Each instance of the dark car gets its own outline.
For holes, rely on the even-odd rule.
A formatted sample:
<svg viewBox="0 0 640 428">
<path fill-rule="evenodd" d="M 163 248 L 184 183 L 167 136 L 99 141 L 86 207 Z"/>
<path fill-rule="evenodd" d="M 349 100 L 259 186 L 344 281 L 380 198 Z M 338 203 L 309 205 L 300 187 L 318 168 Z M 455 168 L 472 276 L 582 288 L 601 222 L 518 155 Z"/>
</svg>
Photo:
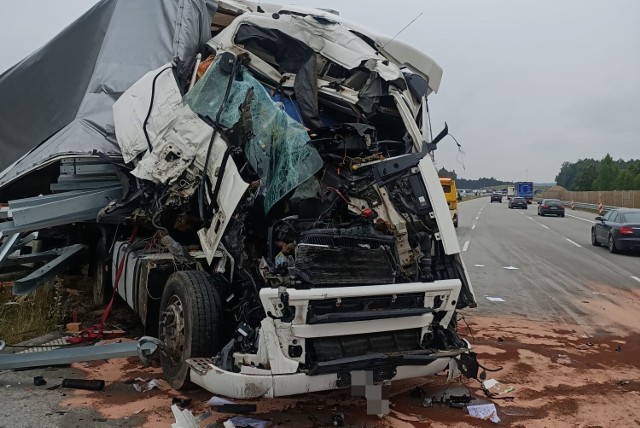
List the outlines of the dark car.
<svg viewBox="0 0 640 428">
<path fill-rule="evenodd" d="M 514 197 L 509 201 L 508 206 L 508 208 L 513 209 L 513 208 L 517 208 L 528 209 L 528 204 L 525 198 L 521 197 Z"/>
<path fill-rule="evenodd" d="M 540 216 L 551 215 L 555 215 L 561 217 L 565 217 L 565 209 L 563 205 L 562 201 L 554 199 L 544 199 L 538 202 L 538 215 Z"/>
<path fill-rule="evenodd" d="M 500 193 L 492 193 L 490 197 L 490 201 L 491 203 L 495 202 L 499 202 L 502 203 L 502 194 Z"/>
<path fill-rule="evenodd" d="M 596 222 L 591 230 L 591 237 L 592 245 L 597 246 L 605 243 L 608 247 L 610 252 L 613 253 L 635 249 L 640 249 L 640 209 L 621 208 L 609 211 L 602 217 L 595 217 Z"/>
</svg>

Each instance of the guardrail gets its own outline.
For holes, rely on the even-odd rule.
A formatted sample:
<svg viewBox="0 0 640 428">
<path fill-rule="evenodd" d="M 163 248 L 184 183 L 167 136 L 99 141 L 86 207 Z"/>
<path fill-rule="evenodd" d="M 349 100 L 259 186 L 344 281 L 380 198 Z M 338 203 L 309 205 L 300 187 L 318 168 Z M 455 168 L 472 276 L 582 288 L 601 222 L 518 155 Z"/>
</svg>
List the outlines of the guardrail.
<svg viewBox="0 0 640 428">
<path fill-rule="evenodd" d="M 589 210 L 598 211 L 598 205 L 596 204 L 583 203 L 579 202 L 567 201 L 561 201 L 564 205 L 572 208 Z M 604 206 L 603 204 L 603 209 L 606 210 L 610 210 L 619 208 L 620 207 L 610 206 Z"/>
<path fill-rule="evenodd" d="M 561 200 L 562 204 L 566 207 L 573 208 L 571 209 L 576 209 L 591 210 L 598 213 L 598 204 L 592 204 L 565 200 Z M 604 205 L 603 206 L 604 211 L 621 208 L 621 207 Z M 534 198 L 535 203 L 542 200 L 542 198 Z"/>
</svg>

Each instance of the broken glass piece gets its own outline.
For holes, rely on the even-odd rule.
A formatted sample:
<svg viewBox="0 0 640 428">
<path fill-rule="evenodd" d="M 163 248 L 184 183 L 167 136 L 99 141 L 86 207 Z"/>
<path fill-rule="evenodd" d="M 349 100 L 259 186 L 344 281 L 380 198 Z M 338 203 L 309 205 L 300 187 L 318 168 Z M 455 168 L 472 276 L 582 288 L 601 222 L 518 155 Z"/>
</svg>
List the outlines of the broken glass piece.
<svg viewBox="0 0 640 428">
<path fill-rule="evenodd" d="M 219 125 L 225 130 L 231 130 L 243 117 L 245 122 L 247 113 L 251 115 L 252 129 L 249 133 L 245 128 L 243 133 L 246 137 L 243 148 L 250 164 L 260 177 L 266 187 L 264 209 L 266 213 L 288 193 L 312 176 L 323 166 L 323 161 L 315 149 L 309 143 L 309 137 L 304 127 L 288 115 L 275 104 L 260 82 L 253 77 L 251 73 L 244 68 L 231 86 L 227 102 L 221 115 Z M 224 74 L 217 60 L 207 71 L 203 77 L 184 98 L 187 104 L 198 114 L 215 118 L 224 99 L 229 75 Z M 249 111 L 242 111 L 241 107 L 246 107 L 246 100 L 250 100 Z M 246 95 L 253 90 L 253 97 Z"/>
</svg>

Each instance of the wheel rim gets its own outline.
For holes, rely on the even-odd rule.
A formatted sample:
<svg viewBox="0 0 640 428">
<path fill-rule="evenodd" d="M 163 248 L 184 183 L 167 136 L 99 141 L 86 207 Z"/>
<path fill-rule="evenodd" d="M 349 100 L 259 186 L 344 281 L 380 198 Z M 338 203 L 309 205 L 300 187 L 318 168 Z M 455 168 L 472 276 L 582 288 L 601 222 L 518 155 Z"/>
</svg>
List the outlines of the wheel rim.
<svg viewBox="0 0 640 428">
<path fill-rule="evenodd" d="M 174 365 L 179 364 L 183 357 L 186 344 L 184 313 L 183 305 L 178 296 L 174 295 L 170 299 L 167 306 L 161 316 L 161 326 L 160 339 L 164 342 L 168 349 L 169 358 Z"/>
<path fill-rule="evenodd" d="M 610 234 L 608 242 L 609 243 L 609 247 L 610 251 L 613 251 L 614 249 L 614 244 L 612 236 Z"/>
<path fill-rule="evenodd" d="M 591 236 L 592 244 L 595 244 L 596 243 L 596 239 L 595 232 L 593 229 L 591 232 Z"/>
</svg>

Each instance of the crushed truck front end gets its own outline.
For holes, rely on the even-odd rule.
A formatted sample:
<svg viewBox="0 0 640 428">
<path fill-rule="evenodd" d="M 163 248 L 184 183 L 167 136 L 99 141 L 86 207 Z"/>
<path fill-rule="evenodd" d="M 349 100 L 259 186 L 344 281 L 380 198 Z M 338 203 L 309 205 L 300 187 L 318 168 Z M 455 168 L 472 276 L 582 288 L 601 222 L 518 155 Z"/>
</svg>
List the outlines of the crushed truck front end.
<svg viewBox="0 0 640 428">
<path fill-rule="evenodd" d="M 450 209 L 434 164 L 434 151 L 445 132 L 432 140 L 426 97 L 438 90 L 442 71 L 434 60 L 405 44 L 369 31 L 326 11 L 221 0 L 212 27 L 213 38 L 199 49 L 209 53 L 190 70 L 173 62 L 150 71 L 124 92 L 112 106 L 115 134 L 121 158 L 93 154 L 89 160 L 72 159 L 75 177 L 85 167 L 114 170 L 108 199 L 93 197 L 84 217 L 74 216 L 70 205 L 58 223 L 46 224 L 67 242 L 84 237 L 95 260 L 94 294 L 102 302 L 109 283 L 141 317 L 148 334 L 157 335 L 163 343 L 161 361 L 164 375 L 176 390 L 195 382 L 211 392 L 237 398 L 274 397 L 350 386 L 353 372 L 368 371 L 375 383 L 440 373 L 476 375 L 469 343 L 457 334 L 458 311 L 477 305 L 461 255 Z M 76 233 L 71 220 L 86 221 L 87 234 Z M 39 223 L 15 231 L 14 238 L 38 228 Z"/>
</svg>

